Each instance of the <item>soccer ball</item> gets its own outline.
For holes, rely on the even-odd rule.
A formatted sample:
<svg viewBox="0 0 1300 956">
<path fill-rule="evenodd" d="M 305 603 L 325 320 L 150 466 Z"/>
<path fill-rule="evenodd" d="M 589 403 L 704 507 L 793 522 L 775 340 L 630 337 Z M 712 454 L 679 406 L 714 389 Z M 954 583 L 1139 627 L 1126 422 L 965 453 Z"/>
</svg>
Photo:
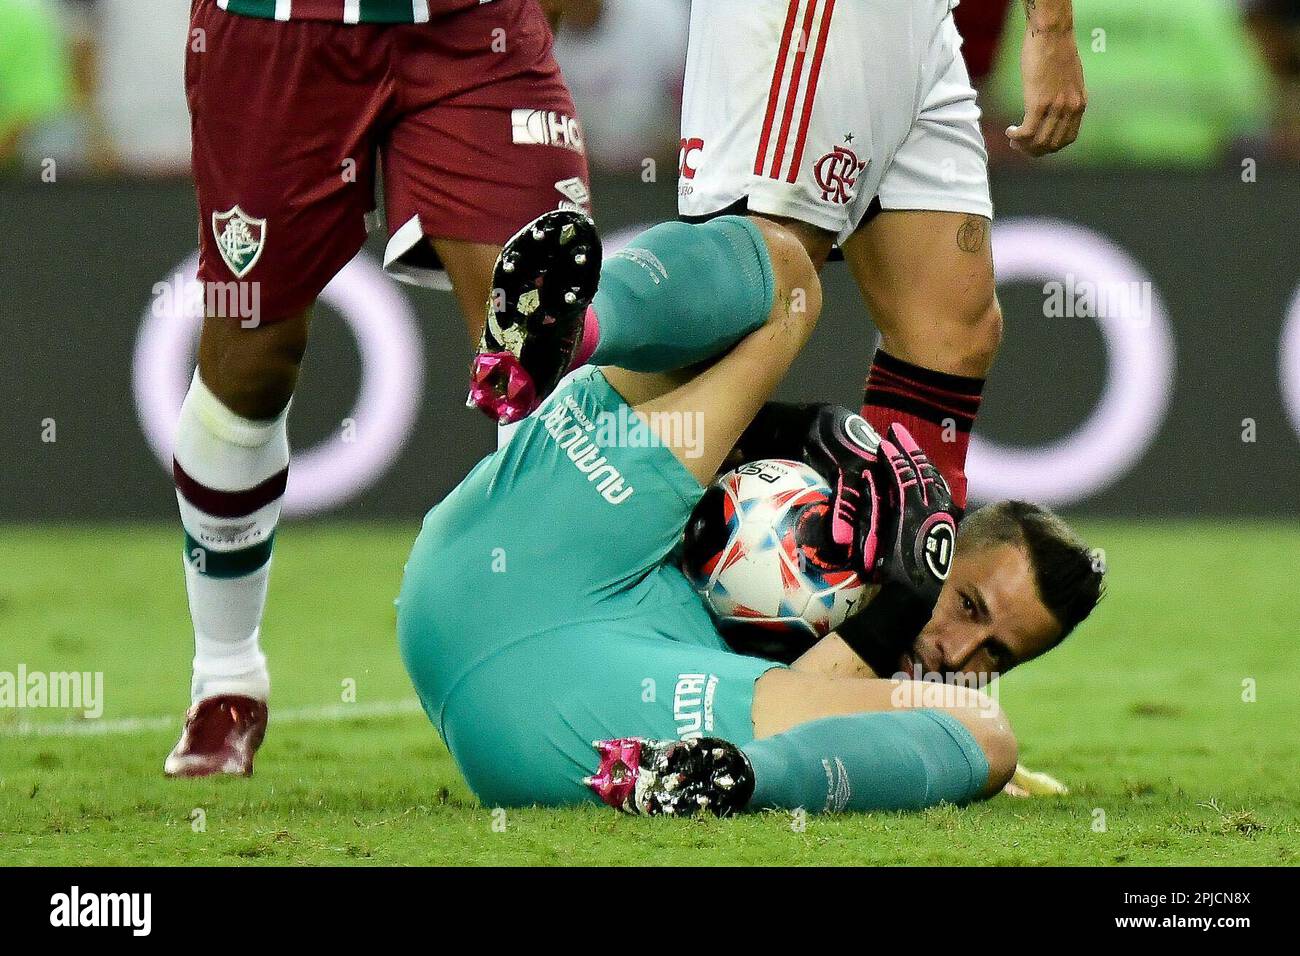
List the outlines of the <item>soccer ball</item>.
<svg viewBox="0 0 1300 956">
<path fill-rule="evenodd" d="M 845 565 L 843 553 L 830 542 L 829 516 L 834 493 L 824 479 L 807 464 L 784 460 L 763 460 L 746 464 L 718 478 L 704 493 L 687 524 L 682 551 L 682 570 L 713 613 L 724 635 L 735 649 L 789 659 L 838 626 L 863 595 L 864 585 L 855 571 Z M 767 641 L 753 632 L 756 627 L 767 633 Z"/>
</svg>

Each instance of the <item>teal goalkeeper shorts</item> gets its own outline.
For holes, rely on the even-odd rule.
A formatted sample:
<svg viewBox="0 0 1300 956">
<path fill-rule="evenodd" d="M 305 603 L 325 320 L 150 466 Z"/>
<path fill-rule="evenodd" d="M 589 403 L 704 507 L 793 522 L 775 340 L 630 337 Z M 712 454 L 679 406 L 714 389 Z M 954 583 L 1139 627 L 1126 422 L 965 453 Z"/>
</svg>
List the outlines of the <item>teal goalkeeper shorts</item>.
<svg viewBox="0 0 1300 956">
<path fill-rule="evenodd" d="M 753 739 L 751 712 L 755 680 L 775 664 L 729 651 L 701 600 L 669 557 L 703 488 L 670 451 L 654 442 L 650 433 L 599 371 L 590 367 L 570 376 L 540 410 L 521 424 L 508 445 L 483 460 L 451 494 L 428 513 L 406 568 L 397 608 L 400 651 L 426 712 L 435 724 L 474 793 L 487 805 L 569 805 L 598 800 L 581 780 L 597 768 L 593 740 L 631 736 L 656 739 L 716 735 L 743 746 Z"/>
</svg>

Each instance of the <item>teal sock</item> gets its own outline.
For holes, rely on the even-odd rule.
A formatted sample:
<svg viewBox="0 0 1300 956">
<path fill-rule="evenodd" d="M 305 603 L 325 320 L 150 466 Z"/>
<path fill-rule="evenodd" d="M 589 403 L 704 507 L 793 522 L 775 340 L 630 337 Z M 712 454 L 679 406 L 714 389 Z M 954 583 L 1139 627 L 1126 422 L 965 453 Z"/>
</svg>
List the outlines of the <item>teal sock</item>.
<svg viewBox="0 0 1300 956">
<path fill-rule="evenodd" d="M 804 809 L 815 812 L 923 809 L 943 801 L 960 804 L 977 797 L 986 784 L 990 765 L 970 732 L 954 717 L 936 710 L 897 710 L 833 717 L 798 726 L 784 733 L 754 741 L 743 748 L 754 769 L 756 785 L 749 809 Z"/>
<path fill-rule="evenodd" d="M 605 261 L 592 310 L 598 323 L 598 340 L 582 361 L 642 372 L 663 372 L 685 367 L 716 356 L 765 323 L 772 305 L 773 277 L 765 240 L 755 225 L 745 217 L 725 216 L 700 224 L 669 222 L 652 227 Z"/>
</svg>

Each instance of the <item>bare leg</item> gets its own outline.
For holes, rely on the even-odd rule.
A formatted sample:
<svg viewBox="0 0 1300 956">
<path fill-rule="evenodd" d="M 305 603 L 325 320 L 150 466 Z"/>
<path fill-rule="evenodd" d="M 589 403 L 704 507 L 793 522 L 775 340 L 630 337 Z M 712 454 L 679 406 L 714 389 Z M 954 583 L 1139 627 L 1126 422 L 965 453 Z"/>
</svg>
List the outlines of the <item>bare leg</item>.
<svg viewBox="0 0 1300 956">
<path fill-rule="evenodd" d="M 990 368 L 1001 341 L 1002 319 L 996 298 L 988 220 L 983 217 L 948 211 L 885 211 L 852 235 L 842 246 L 845 257 L 880 333 L 885 352 L 906 362 L 949 374 L 983 378 Z"/>
<path fill-rule="evenodd" d="M 980 407 L 984 382 L 1001 342 L 1002 316 L 996 299 L 988 218 L 944 211 L 884 211 L 845 242 L 844 253 L 881 335 L 881 346 L 871 363 L 861 415 L 881 433 L 894 423 L 905 426 L 949 481 L 955 503 L 964 508 L 966 500 L 966 461 L 970 435 Z"/>
<path fill-rule="evenodd" d="M 213 317 L 205 319 L 200 337 L 198 366 L 203 382 L 228 409 L 246 419 L 265 420 L 275 418 L 287 405 L 296 387 L 301 363 L 306 347 L 311 314 L 309 309 L 297 315 L 273 323 L 245 328 L 236 319 Z"/>
<path fill-rule="evenodd" d="M 432 244 L 449 276 L 472 344 L 477 344 L 482 332 L 485 319 L 485 308 L 491 294 L 492 274 L 501 246 L 446 239 L 432 239 Z"/>
</svg>

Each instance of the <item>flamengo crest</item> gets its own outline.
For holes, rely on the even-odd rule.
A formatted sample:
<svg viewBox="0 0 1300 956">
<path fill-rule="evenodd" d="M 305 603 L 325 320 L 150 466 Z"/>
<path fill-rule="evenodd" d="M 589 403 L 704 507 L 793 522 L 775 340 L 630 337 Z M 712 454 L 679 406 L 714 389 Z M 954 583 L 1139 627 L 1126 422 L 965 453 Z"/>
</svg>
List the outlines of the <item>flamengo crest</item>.
<svg viewBox="0 0 1300 956">
<path fill-rule="evenodd" d="M 212 214 L 213 233 L 219 253 L 236 278 L 242 278 L 254 267 L 264 248 L 267 230 L 267 220 L 250 217 L 237 204 L 228 211 Z"/>
<path fill-rule="evenodd" d="M 857 154 L 846 146 L 838 145 L 818 159 L 814 166 L 814 175 L 817 185 L 821 189 L 823 201 L 845 205 L 853 198 L 857 177 L 868 163 L 858 158 Z"/>
</svg>

